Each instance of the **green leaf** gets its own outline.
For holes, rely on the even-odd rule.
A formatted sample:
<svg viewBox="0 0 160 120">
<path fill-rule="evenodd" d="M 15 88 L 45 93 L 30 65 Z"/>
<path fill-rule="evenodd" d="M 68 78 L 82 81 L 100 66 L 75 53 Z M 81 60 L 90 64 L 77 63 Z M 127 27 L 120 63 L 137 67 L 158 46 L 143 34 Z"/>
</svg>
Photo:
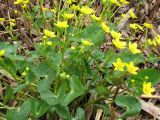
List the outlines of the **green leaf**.
<svg viewBox="0 0 160 120">
<path fill-rule="evenodd" d="M 99 27 L 99 25 L 95 23 L 93 23 L 87 26 L 87 27 L 82 30 L 83 31 L 79 33 L 78 36 L 80 38 L 82 38 L 92 40 L 92 41 L 94 44 L 98 44 L 102 43 L 105 39 L 105 35 L 101 27 Z"/>
<path fill-rule="evenodd" d="M 34 71 L 33 73 L 30 69 L 27 73 L 26 80 L 27 81 L 30 83 L 36 80 L 36 75 L 35 77 Z"/>
<path fill-rule="evenodd" d="M 53 108 L 59 116 L 66 120 L 71 120 L 72 119 L 72 115 L 71 117 L 69 110 L 67 106 L 55 105 Z"/>
<path fill-rule="evenodd" d="M 62 102 L 61 101 L 61 105 L 65 106 L 69 104 L 71 102 L 76 98 L 80 96 L 85 93 L 85 88 L 83 84 L 81 82 L 77 76 L 72 76 L 70 80 L 70 92 L 66 94 Z"/>
<path fill-rule="evenodd" d="M 24 102 L 18 111 L 12 110 L 8 110 L 6 114 L 6 116 L 7 120 L 28 120 L 29 112 L 30 114 L 31 105 L 30 100 L 28 100 Z"/>
<path fill-rule="evenodd" d="M 125 118 L 128 117 L 133 116 L 137 114 L 141 111 L 141 105 L 137 98 L 133 96 L 120 95 L 116 97 L 115 101 L 116 105 L 120 106 L 121 107 L 125 107 L 126 109 L 125 113 L 121 116 Z"/>
<path fill-rule="evenodd" d="M 59 87 L 57 95 L 56 95 L 51 91 L 50 90 L 50 86 L 52 82 L 55 77 L 55 73 L 54 75 L 51 71 L 49 75 L 48 73 L 48 77 L 47 75 L 46 78 L 38 82 L 37 88 L 39 93 L 40 93 L 41 99 L 48 103 L 50 105 L 55 105 L 60 103 L 64 96 L 66 85 L 64 82 L 60 87 Z"/>
<path fill-rule="evenodd" d="M 53 17 L 53 13 L 49 11 L 48 11 L 46 13 L 45 12 L 46 18 L 51 19 Z"/>
<path fill-rule="evenodd" d="M 43 115 L 48 111 L 49 107 L 49 105 L 45 102 L 41 100 L 40 101 L 34 100 L 30 101 L 32 102 L 31 111 L 32 114 L 34 118 L 38 118 Z"/>
<path fill-rule="evenodd" d="M 17 86 L 16 87 L 13 92 L 14 94 L 19 92 L 20 91 L 24 89 L 28 86 L 26 83 L 22 83 L 24 84 L 20 84 Z"/>
<path fill-rule="evenodd" d="M 95 89 L 98 94 L 101 95 L 107 94 L 108 92 L 107 88 L 103 86 L 97 86 Z"/>
<path fill-rule="evenodd" d="M 77 120 L 85 120 L 85 112 L 83 108 L 79 107 L 78 107 L 76 111 L 75 118 Z"/>
<path fill-rule="evenodd" d="M 45 61 L 41 63 L 36 66 L 32 69 L 36 76 L 39 77 L 46 77 L 44 76 L 48 75 L 49 72 L 52 71 L 52 70 L 46 61 Z"/>
<path fill-rule="evenodd" d="M 148 60 L 150 62 L 154 64 L 156 64 L 158 61 L 158 57 L 154 54 L 150 54 Z"/>
<path fill-rule="evenodd" d="M 13 94 L 13 90 L 8 84 L 5 89 L 5 94 L 3 98 L 3 102 L 5 105 L 8 101 L 9 100 L 12 98 Z"/>
</svg>

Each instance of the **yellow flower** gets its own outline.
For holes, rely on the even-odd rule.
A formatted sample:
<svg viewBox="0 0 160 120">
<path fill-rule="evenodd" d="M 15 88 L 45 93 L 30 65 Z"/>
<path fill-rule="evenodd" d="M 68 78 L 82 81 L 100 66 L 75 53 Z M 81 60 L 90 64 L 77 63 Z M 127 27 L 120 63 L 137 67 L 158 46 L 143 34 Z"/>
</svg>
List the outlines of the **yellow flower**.
<svg viewBox="0 0 160 120">
<path fill-rule="evenodd" d="M 71 7 L 72 10 L 79 10 L 80 8 L 78 4 L 77 7 L 74 3 Z"/>
<path fill-rule="evenodd" d="M 0 22 L 4 22 L 5 20 L 5 18 L 0 18 Z"/>
<path fill-rule="evenodd" d="M 22 73 L 20 74 L 24 77 L 27 75 L 25 71 Z"/>
<path fill-rule="evenodd" d="M 126 16 L 126 14 L 122 13 L 121 16 L 123 18 L 127 17 Z"/>
<path fill-rule="evenodd" d="M 49 10 L 53 13 L 56 13 L 56 10 L 55 9 L 51 9 Z"/>
<path fill-rule="evenodd" d="M 142 27 L 139 25 L 135 23 L 131 24 L 130 23 L 130 28 L 135 29 L 133 30 L 141 29 L 139 30 L 144 31 Z"/>
<path fill-rule="evenodd" d="M 153 27 L 153 25 L 148 23 L 144 23 L 143 25 L 147 28 L 152 29 Z"/>
<path fill-rule="evenodd" d="M 69 19 L 73 18 L 74 16 L 74 14 L 69 14 L 65 13 L 63 16 L 64 18 Z"/>
<path fill-rule="evenodd" d="M 81 8 L 80 11 L 84 14 L 91 14 L 95 12 L 94 9 L 87 7 L 89 6 L 85 6 Z"/>
<path fill-rule="evenodd" d="M 14 10 L 14 13 L 17 14 L 18 12 L 18 10 Z"/>
<path fill-rule="evenodd" d="M 155 42 L 156 40 L 159 46 L 160 44 L 160 35 L 157 35 L 155 39 Z"/>
<path fill-rule="evenodd" d="M 101 17 L 98 17 L 94 15 L 90 15 L 92 19 L 96 21 L 100 21 L 101 19 Z"/>
<path fill-rule="evenodd" d="M 137 27 L 142 31 L 144 31 L 142 27 L 141 26 L 137 24 Z"/>
<path fill-rule="evenodd" d="M 132 61 L 128 64 L 126 64 L 127 68 L 129 73 L 133 74 L 137 74 L 137 72 L 136 72 L 139 68 L 135 66 L 134 65 L 133 61 Z"/>
<path fill-rule="evenodd" d="M 43 30 L 43 31 L 45 35 L 45 36 L 53 38 L 56 37 L 55 33 L 46 29 Z"/>
<path fill-rule="evenodd" d="M 22 0 L 18 0 L 13 3 L 15 4 L 20 4 L 24 1 Z"/>
<path fill-rule="evenodd" d="M 116 62 L 113 63 L 114 67 L 115 67 L 114 70 L 124 71 L 124 68 L 126 63 L 122 62 L 120 58 L 118 58 Z"/>
<path fill-rule="evenodd" d="M 129 50 L 134 54 L 140 53 L 142 52 L 138 49 L 137 48 L 137 43 L 133 43 L 129 42 Z"/>
<path fill-rule="evenodd" d="M 113 38 L 117 39 L 121 39 L 122 34 L 118 32 L 112 31 L 110 32 Z"/>
<path fill-rule="evenodd" d="M 82 44 L 86 46 L 92 46 L 93 44 L 93 43 L 87 40 L 82 40 Z"/>
<path fill-rule="evenodd" d="M 129 2 L 125 0 L 121 0 L 119 1 L 123 4 L 129 4 Z"/>
<path fill-rule="evenodd" d="M 153 45 L 156 46 L 157 45 L 156 40 L 154 40 L 148 39 L 147 41 L 149 45 Z"/>
<path fill-rule="evenodd" d="M 55 27 L 56 26 L 60 28 L 66 28 L 70 26 L 68 24 L 67 21 L 62 21 L 64 22 L 58 21 L 59 22 L 55 23 Z"/>
<path fill-rule="evenodd" d="M 130 13 L 131 18 L 138 18 L 133 11 L 134 10 L 129 10 L 129 15 Z"/>
<path fill-rule="evenodd" d="M 151 96 L 151 93 L 155 91 L 155 89 L 153 87 L 152 89 L 151 82 L 146 83 L 145 81 L 143 84 L 143 90 L 144 94 L 149 95 L 147 96 Z"/>
<path fill-rule="evenodd" d="M 42 10 L 45 11 L 49 11 L 49 9 L 45 7 L 42 7 Z"/>
<path fill-rule="evenodd" d="M 52 42 L 51 41 L 47 41 L 46 43 L 48 46 L 52 46 Z"/>
<path fill-rule="evenodd" d="M 106 33 L 110 32 L 110 28 L 104 23 L 106 22 L 102 22 L 101 25 L 102 29 L 106 32 L 108 32 Z"/>
<path fill-rule="evenodd" d="M 133 30 L 137 30 L 138 29 L 137 24 L 133 23 L 134 24 L 130 24 L 130 28 L 135 29 Z"/>
<path fill-rule="evenodd" d="M 76 0 L 67 0 L 65 1 L 69 4 L 72 4 L 72 2 L 76 2 Z"/>
<path fill-rule="evenodd" d="M 1 51 L 0 49 L 0 57 L 4 56 L 5 52 L 6 51 L 2 49 Z"/>
<path fill-rule="evenodd" d="M 23 4 L 26 5 L 29 3 L 29 0 L 23 0 Z"/>
<path fill-rule="evenodd" d="M 122 6 L 121 5 L 117 0 L 110 0 L 110 2 L 118 6 Z"/>
<path fill-rule="evenodd" d="M 126 46 L 126 42 L 122 41 L 118 40 L 120 39 L 114 39 L 116 40 L 112 40 L 113 44 L 118 48 L 120 49 L 124 49 Z"/>
</svg>

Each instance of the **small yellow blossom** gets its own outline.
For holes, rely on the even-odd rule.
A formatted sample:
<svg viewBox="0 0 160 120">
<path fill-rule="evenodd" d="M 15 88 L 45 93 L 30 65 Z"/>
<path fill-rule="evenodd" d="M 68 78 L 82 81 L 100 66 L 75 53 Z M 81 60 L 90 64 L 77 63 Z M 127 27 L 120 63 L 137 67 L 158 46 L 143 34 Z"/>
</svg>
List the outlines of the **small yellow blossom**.
<svg viewBox="0 0 160 120">
<path fill-rule="evenodd" d="M 74 14 L 70 14 L 66 13 L 62 16 L 65 17 L 63 18 L 70 19 L 74 17 Z"/>
<path fill-rule="evenodd" d="M 72 2 L 76 2 L 76 0 L 67 0 L 65 1 L 69 4 L 72 4 Z"/>
<path fill-rule="evenodd" d="M 112 31 L 110 32 L 113 38 L 117 39 L 121 39 L 122 34 L 118 32 L 114 31 Z"/>
<path fill-rule="evenodd" d="M 141 26 L 137 24 L 137 27 L 142 31 L 144 31 L 142 27 Z"/>
<path fill-rule="evenodd" d="M 129 73 L 133 74 L 137 74 L 137 71 L 139 68 L 135 66 L 134 65 L 133 61 L 132 61 L 128 64 L 126 64 L 127 68 Z"/>
<path fill-rule="evenodd" d="M 110 0 L 110 2 L 118 6 L 122 6 L 121 5 L 117 0 Z"/>
<path fill-rule="evenodd" d="M 129 42 L 129 50 L 134 54 L 140 53 L 142 52 L 138 49 L 137 48 L 137 43 L 133 43 Z"/>
<path fill-rule="evenodd" d="M 106 22 L 102 22 L 101 25 L 102 29 L 106 32 L 108 32 L 106 33 L 110 32 L 110 28 L 104 23 Z"/>
<path fill-rule="evenodd" d="M 66 28 L 70 26 L 68 24 L 67 21 L 62 21 L 64 22 L 58 21 L 59 22 L 55 23 L 55 27 L 56 26 L 60 28 Z"/>
<path fill-rule="evenodd" d="M 119 57 L 116 62 L 113 63 L 114 67 L 115 67 L 114 70 L 124 71 L 124 68 L 126 63 L 122 62 L 122 61 Z"/>
<path fill-rule="evenodd" d="M 156 46 L 157 45 L 156 40 L 154 40 L 148 39 L 147 41 L 149 45 L 153 45 Z"/>
<path fill-rule="evenodd" d="M 149 23 L 144 23 L 143 25 L 147 28 L 152 29 L 153 27 L 153 25 Z"/>
<path fill-rule="evenodd" d="M 129 2 L 125 0 L 121 0 L 119 1 L 123 4 L 129 4 Z"/>
<path fill-rule="evenodd" d="M 160 35 L 158 35 L 155 37 L 155 41 L 157 41 L 157 44 L 160 45 Z"/>
<path fill-rule="evenodd" d="M 125 18 L 127 15 L 123 13 L 122 12 L 121 17 Z"/>
<path fill-rule="evenodd" d="M 26 5 L 29 3 L 29 0 L 23 0 L 23 4 Z"/>
<path fill-rule="evenodd" d="M 5 18 L 0 18 L 0 22 L 4 22 L 5 20 Z"/>
<path fill-rule="evenodd" d="M 133 83 L 136 81 L 133 79 L 130 81 Z"/>
<path fill-rule="evenodd" d="M 26 71 L 29 71 L 31 69 L 28 67 L 26 67 Z"/>
<path fill-rule="evenodd" d="M 80 10 L 80 9 L 79 5 L 77 5 L 73 4 L 71 7 L 72 10 Z"/>
<path fill-rule="evenodd" d="M 136 23 L 132 23 L 134 24 L 130 24 L 130 28 L 135 29 L 133 30 L 141 29 L 139 30 L 144 31 L 142 27 Z"/>
<path fill-rule="evenodd" d="M 45 7 L 42 7 L 42 10 L 46 12 L 47 11 L 49 11 L 49 9 Z"/>
<path fill-rule="evenodd" d="M 84 14 L 91 14 L 95 12 L 94 9 L 87 7 L 89 6 L 85 6 L 81 8 L 80 11 Z"/>
<path fill-rule="evenodd" d="M 0 49 L 0 57 L 4 56 L 5 52 L 6 51 L 2 49 L 1 51 Z"/>
<path fill-rule="evenodd" d="M 82 44 L 86 46 L 92 46 L 93 44 L 93 43 L 87 40 L 82 40 Z"/>
<path fill-rule="evenodd" d="M 52 42 L 51 41 L 47 41 L 46 43 L 48 46 L 52 46 Z"/>
<path fill-rule="evenodd" d="M 143 91 L 145 95 L 151 96 L 151 93 L 155 91 L 155 89 L 153 87 L 152 89 L 151 82 L 146 83 L 145 81 L 143 84 Z"/>
<path fill-rule="evenodd" d="M 27 75 L 25 71 L 22 73 L 20 74 L 24 77 Z"/>
<path fill-rule="evenodd" d="M 17 14 L 18 12 L 18 10 L 14 10 L 14 13 Z"/>
<path fill-rule="evenodd" d="M 55 9 L 51 9 L 49 10 L 53 13 L 56 13 L 56 10 Z"/>
<path fill-rule="evenodd" d="M 150 78 L 147 76 L 145 76 L 146 81 L 148 79 Z"/>
<path fill-rule="evenodd" d="M 130 13 L 131 18 L 138 18 L 133 11 L 134 10 L 129 10 L 129 15 Z"/>
<path fill-rule="evenodd" d="M 75 47 L 73 46 L 70 47 L 71 50 L 75 50 Z"/>
<path fill-rule="evenodd" d="M 93 14 L 94 15 L 90 15 L 92 19 L 96 21 L 100 21 L 101 19 L 101 17 L 98 17 Z"/>
<path fill-rule="evenodd" d="M 43 39 L 47 39 L 47 36 L 45 35 L 44 34 Z"/>
<path fill-rule="evenodd" d="M 17 25 L 15 24 L 17 23 L 10 21 L 10 26 L 14 26 L 13 27 Z"/>
<path fill-rule="evenodd" d="M 53 38 L 56 37 L 55 33 L 46 29 L 43 30 L 43 31 L 45 35 L 45 36 Z"/>
<path fill-rule="evenodd" d="M 130 28 L 135 29 L 133 30 L 137 30 L 138 29 L 137 24 L 133 23 L 134 24 L 130 24 Z"/>
<path fill-rule="evenodd" d="M 23 3 L 23 0 L 18 0 L 13 3 L 16 4 L 14 5 L 19 4 Z"/>
<path fill-rule="evenodd" d="M 118 40 L 120 39 L 114 39 L 116 40 L 112 40 L 112 41 L 115 46 L 116 47 L 120 49 L 124 49 L 126 46 L 126 42 L 122 41 Z"/>
</svg>

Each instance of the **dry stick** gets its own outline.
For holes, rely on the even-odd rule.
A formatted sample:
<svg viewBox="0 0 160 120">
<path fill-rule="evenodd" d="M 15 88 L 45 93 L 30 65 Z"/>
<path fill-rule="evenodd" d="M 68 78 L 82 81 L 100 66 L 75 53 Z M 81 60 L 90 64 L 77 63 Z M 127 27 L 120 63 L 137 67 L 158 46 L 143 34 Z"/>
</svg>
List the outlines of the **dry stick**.
<svg viewBox="0 0 160 120">
<path fill-rule="evenodd" d="M 7 34 L 9 32 L 5 31 L 0 31 L 0 35 Z M 13 32 L 17 32 L 18 30 L 19 29 L 15 29 L 14 31 L 13 29 Z M 21 30 L 25 30 L 25 28 L 21 28 Z"/>
<path fill-rule="evenodd" d="M 119 24 L 117 26 L 119 32 L 122 28 L 123 28 L 130 17 L 129 12 L 129 10 L 126 15 L 127 16 L 121 19 Z M 130 10 L 134 11 L 136 9 L 132 8 Z"/>
<path fill-rule="evenodd" d="M 160 108 L 158 107 L 157 107 L 151 103 L 147 102 L 146 102 L 143 100 L 139 98 L 138 98 L 141 104 L 141 108 L 145 111 L 152 115 L 157 119 L 160 120 Z"/>
<path fill-rule="evenodd" d="M 103 112 L 103 110 L 101 109 L 97 109 L 97 111 L 96 115 L 95 120 L 100 120 L 101 116 Z"/>
<path fill-rule="evenodd" d="M 160 99 L 160 96 L 154 95 L 149 96 L 145 95 L 141 95 L 140 98 L 144 98 L 153 99 Z"/>
</svg>

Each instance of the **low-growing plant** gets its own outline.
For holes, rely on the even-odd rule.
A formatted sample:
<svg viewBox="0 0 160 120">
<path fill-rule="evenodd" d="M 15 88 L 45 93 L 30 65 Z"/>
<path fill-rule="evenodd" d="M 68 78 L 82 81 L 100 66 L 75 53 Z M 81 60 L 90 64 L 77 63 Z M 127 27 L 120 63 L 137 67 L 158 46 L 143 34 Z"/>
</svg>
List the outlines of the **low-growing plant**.
<svg viewBox="0 0 160 120">
<path fill-rule="evenodd" d="M 13 120 L 24 120 L 45 119 L 50 120 L 62 118 L 68 120 L 83 120 L 91 117 L 91 110 L 94 114 L 98 108 L 103 109 L 103 117 L 108 117 L 112 114 L 111 109 L 116 105 L 122 108 L 123 115 L 119 118 L 124 118 L 138 114 L 141 110 L 141 105 L 137 97 L 143 94 L 150 96 L 155 90 L 154 86 L 160 81 L 160 71 L 153 66 L 157 64 L 159 58 L 156 53 L 156 49 L 160 46 L 160 35 L 155 34 L 152 24 L 146 22 L 142 24 L 131 22 L 138 18 L 133 9 L 128 10 L 121 14 L 118 13 L 118 10 L 125 6 L 129 6 L 129 2 L 125 0 L 103 0 L 98 2 L 95 0 L 82 1 L 74 0 L 53 0 L 52 2 L 40 0 L 35 3 L 28 0 L 18 0 L 13 3 L 19 9 L 12 9 L 13 15 L 9 12 L 9 17 L 4 18 L 0 18 L 0 24 L 8 35 L 6 41 L 0 41 L 0 71 L 6 78 L 1 79 L 0 85 L 5 89 L 0 99 L 0 115 L 2 119 Z M 145 40 L 135 39 L 137 34 L 141 34 Z M 150 38 L 149 34 L 150 30 L 154 32 L 155 37 Z M 124 28 L 130 30 L 126 34 L 120 30 Z M 146 54 L 147 49 L 152 49 L 152 52 Z M 147 66 L 147 64 L 152 64 L 152 67 Z M 92 119 L 96 116 L 93 114 Z"/>
</svg>

